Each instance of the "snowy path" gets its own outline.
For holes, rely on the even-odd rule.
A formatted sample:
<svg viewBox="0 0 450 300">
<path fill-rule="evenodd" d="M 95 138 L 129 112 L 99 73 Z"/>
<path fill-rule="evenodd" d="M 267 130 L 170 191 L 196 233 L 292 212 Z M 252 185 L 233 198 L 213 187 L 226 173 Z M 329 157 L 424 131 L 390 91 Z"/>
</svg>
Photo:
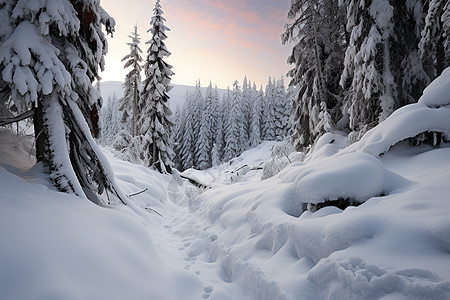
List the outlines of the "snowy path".
<svg viewBox="0 0 450 300">
<path fill-rule="evenodd" d="M 217 254 L 215 253 L 213 244 L 218 241 L 217 235 L 207 235 L 206 228 L 201 229 L 194 217 L 186 208 L 180 208 L 164 216 L 164 221 L 157 227 L 151 229 L 151 237 L 155 245 L 168 261 L 171 265 L 182 267 L 198 279 L 202 288 L 198 293 L 201 293 L 201 299 L 254 299 L 253 297 L 249 298 L 244 293 L 240 285 L 230 280 L 225 269 L 217 260 Z M 204 230 L 205 234 L 199 234 Z"/>
<path fill-rule="evenodd" d="M 272 255 L 268 250 L 260 249 L 248 257 L 248 251 L 243 251 L 240 246 L 229 243 L 229 230 L 225 233 L 223 228 L 208 219 L 198 207 L 199 195 L 203 192 L 186 181 L 181 184 L 175 180 L 173 176 L 159 175 L 146 168 L 129 164 L 114 157 L 109 151 L 104 151 L 112 165 L 119 184 L 124 192 L 128 194 L 147 188 L 146 192 L 132 198 L 138 207 L 154 209 L 163 216 L 161 217 L 149 210 L 150 225 L 147 226 L 150 238 L 164 261 L 172 267 L 189 275 L 185 284 L 186 295 L 196 295 L 184 299 L 281 299 L 292 299 L 268 275 L 267 270 L 263 270 L 258 262 Z M 223 169 L 219 169 L 214 172 L 196 172 L 191 175 L 216 187 L 226 184 L 228 173 Z M 231 170 L 244 164 L 257 165 L 269 155 L 272 143 L 267 143 L 263 149 L 254 149 L 262 154 L 248 156 L 247 160 L 242 161 L 237 159 L 234 165 L 227 167 Z M 259 177 L 252 173 L 247 174 L 247 178 Z"/>
</svg>

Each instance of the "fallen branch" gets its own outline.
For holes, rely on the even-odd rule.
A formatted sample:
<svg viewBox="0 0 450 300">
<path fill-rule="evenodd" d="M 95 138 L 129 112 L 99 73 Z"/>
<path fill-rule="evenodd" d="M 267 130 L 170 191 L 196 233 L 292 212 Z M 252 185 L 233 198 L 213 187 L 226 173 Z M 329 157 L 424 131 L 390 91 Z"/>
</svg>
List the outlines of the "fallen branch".
<svg viewBox="0 0 450 300">
<path fill-rule="evenodd" d="M 33 116 L 34 114 L 34 109 L 32 109 L 19 115 L 15 117 L 11 118 L 0 118 L 0 126 L 5 126 L 12 123 L 18 122 Z"/>
<path fill-rule="evenodd" d="M 237 173 L 237 172 L 245 167 L 248 167 L 248 165 L 246 164 L 232 171 L 231 173 Z"/>
<path fill-rule="evenodd" d="M 180 174 L 180 177 L 187 180 L 191 183 L 199 188 L 209 189 L 210 187 L 201 183 L 198 181 L 185 175 Z"/>
<path fill-rule="evenodd" d="M 141 190 L 141 191 L 130 194 L 127 194 L 126 197 L 129 198 L 133 196 L 135 196 L 139 194 L 143 193 L 148 190 L 147 189 L 146 187 L 145 189 Z"/>
<path fill-rule="evenodd" d="M 162 214 L 161 214 L 155 210 L 151 208 L 145 207 L 146 210 L 149 210 L 157 214 L 162 217 L 163 217 Z"/>
</svg>

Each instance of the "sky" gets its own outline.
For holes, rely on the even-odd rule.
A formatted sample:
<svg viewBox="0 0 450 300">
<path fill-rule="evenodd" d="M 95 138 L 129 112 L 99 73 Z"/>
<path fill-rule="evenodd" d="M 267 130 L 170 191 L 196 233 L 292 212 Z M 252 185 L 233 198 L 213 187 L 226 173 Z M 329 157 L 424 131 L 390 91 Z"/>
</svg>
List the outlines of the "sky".
<svg viewBox="0 0 450 300">
<path fill-rule="evenodd" d="M 284 32 L 284 25 L 288 22 L 286 18 L 290 0 L 162 0 L 161 4 L 166 20 L 166 25 L 171 30 L 167 32 L 166 46 L 172 55 L 164 60 L 173 66 L 172 83 L 193 86 L 199 79 L 203 87 L 211 82 L 221 88 L 228 88 L 237 79 L 241 84 L 245 75 L 258 86 L 267 84 L 269 75 L 276 78 L 284 76 L 291 67 L 286 63 L 291 47 L 281 45 L 280 35 Z M 108 37 L 109 49 L 106 59 L 105 71 L 101 73 L 102 81 L 123 81 L 128 71 L 123 69 L 122 58 L 129 53 L 129 36 L 136 23 L 141 37 L 141 47 L 144 59 L 148 47 L 145 43 L 152 37 L 147 31 L 150 27 L 149 22 L 153 14 L 154 0 L 102 0 L 101 5 L 116 21 L 116 31 L 113 38 Z"/>
</svg>

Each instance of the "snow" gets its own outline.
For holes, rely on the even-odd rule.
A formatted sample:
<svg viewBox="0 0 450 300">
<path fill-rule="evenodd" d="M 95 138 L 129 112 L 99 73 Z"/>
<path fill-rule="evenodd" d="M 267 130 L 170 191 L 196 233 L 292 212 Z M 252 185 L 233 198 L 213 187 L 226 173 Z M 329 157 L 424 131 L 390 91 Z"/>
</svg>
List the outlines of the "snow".
<svg viewBox="0 0 450 300">
<path fill-rule="evenodd" d="M 430 108 L 422 103 L 415 103 L 403 107 L 397 110 L 387 119 L 378 126 L 367 132 L 359 142 L 347 148 L 345 151 L 363 150 L 365 152 L 375 156 L 383 154 L 392 146 L 408 138 L 414 137 L 421 133 L 429 131 L 440 132 L 448 136 L 450 133 L 450 107 Z"/>
<path fill-rule="evenodd" d="M 450 105 L 450 67 L 442 71 L 442 75 L 435 80 L 428 86 L 424 89 L 423 96 L 419 99 L 419 103 L 423 103 L 429 107 L 439 107 L 443 106 Z"/>
<path fill-rule="evenodd" d="M 412 146 L 403 140 L 425 130 L 450 131 L 448 108 L 436 99 L 422 98 L 434 108 L 421 103 L 405 106 L 368 133 L 359 142 L 347 147 L 343 133 L 327 134 L 318 141 L 312 153 L 295 161 L 271 178 L 261 181 L 262 170 L 255 169 L 271 160 L 270 149 L 281 142 L 265 142 L 229 162 L 204 171 L 188 170 L 184 173 L 209 185 L 211 189 L 198 189 L 177 175 L 162 175 L 142 166 L 137 166 L 117 159 L 105 148 L 101 148 L 110 164 L 117 184 L 124 194 L 140 193 L 127 199 L 133 207 L 121 205 L 100 207 L 85 199 L 54 191 L 40 169 L 29 157 L 30 138 L 16 137 L 6 130 L 0 130 L 0 241 L 0 299 L 450 299 L 450 207 L 449 203 L 450 161 L 450 144 L 444 140 L 438 148 L 427 144 Z M 362 204 L 344 209 L 328 206 L 315 211 L 304 211 L 304 203 L 320 203 L 337 198 L 350 198 Z M 430 88 L 423 97 L 437 97 L 443 94 Z"/>
</svg>

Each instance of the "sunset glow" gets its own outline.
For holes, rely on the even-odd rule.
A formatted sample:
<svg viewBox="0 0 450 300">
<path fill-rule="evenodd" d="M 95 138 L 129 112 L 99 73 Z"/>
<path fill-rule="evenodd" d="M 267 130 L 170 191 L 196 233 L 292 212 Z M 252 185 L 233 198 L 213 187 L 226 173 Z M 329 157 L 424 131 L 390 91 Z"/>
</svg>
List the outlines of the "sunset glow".
<svg viewBox="0 0 450 300">
<path fill-rule="evenodd" d="M 199 78 L 204 86 L 210 81 L 224 89 L 235 80 L 241 81 L 245 75 L 252 81 L 265 85 L 269 75 L 276 77 L 284 76 L 289 68 L 286 62 L 289 52 L 288 46 L 281 46 L 280 35 L 283 31 L 289 4 L 289 0 L 251 0 L 245 1 L 231 0 L 226 2 L 214 0 L 162 0 L 161 4 L 167 20 L 166 24 L 170 29 L 166 43 L 169 50 L 172 54 L 166 61 L 173 65 L 173 71 L 177 74 L 172 77 L 173 84 L 194 85 Z M 145 54 L 148 47 L 144 43 L 150 39 L 149 24 L 153 11 L 154 2 L 146 0 L 103 0 L 102 5 L 109 14 L 115 18 L 117 24 L 114 38 L 109 38 L 109 51 L 106 57 L 106 70 L 101 75 L 103 81 L 117 80 L 122 81 L 126 75 L 121 58 L 130 52 L 126 44 L 129 40 L 128 36 L 136 23 L 141 37 L 141 48 Z"/>
</svg>

